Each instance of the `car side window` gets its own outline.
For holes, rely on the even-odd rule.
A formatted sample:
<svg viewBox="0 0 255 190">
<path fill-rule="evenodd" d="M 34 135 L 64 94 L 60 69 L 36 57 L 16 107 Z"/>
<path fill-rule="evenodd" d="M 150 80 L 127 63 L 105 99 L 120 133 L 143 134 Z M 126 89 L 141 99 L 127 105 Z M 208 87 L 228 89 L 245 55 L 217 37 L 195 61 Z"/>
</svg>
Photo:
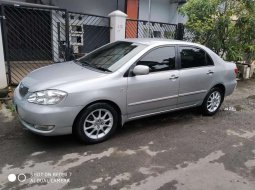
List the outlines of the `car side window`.
<svg viewBox="0 0 255 190">
<path fill-rule="evenodd" d="M 175 57 L 176 59 L 175 47 L 162 47 L 155 49 L 150 52 L 144 56 L 141 60 L 138 61 L 136 65 L 144 65 L 149 67 L 150 68 L 150 72 L 156 72 L 170 70 L 174 70 L 175 68 Z"/>
<path fill-rule="evenodd" d="M 181 68 L 187 68 L 200 67 L 209 65 L 213 65 L 213 62 L 209 55 L 203 50 L 199 48 L 193 47 L 180 47 L 180 52 L 181 64 Z"/>
</svg>

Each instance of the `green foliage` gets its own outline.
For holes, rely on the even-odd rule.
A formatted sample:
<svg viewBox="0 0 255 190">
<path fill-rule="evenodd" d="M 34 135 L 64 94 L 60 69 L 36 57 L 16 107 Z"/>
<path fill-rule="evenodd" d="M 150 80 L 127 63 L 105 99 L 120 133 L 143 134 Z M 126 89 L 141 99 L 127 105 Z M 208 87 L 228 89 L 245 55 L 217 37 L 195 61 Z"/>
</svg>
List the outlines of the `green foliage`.
<svg viewBox="0 0 255 190">
<path fill-rule="evenodd" d="M 179 11 L 184 15 L 187 15 L 189 19 L 186 25 L 187 30 L 194 35 L 193 41 L 199 43 L 203 44 L 209 47 L 222 57 L 230 61 L 237 61 L 242 60 L 248 62 L 255 58 L 255 0 L 189 0 L 185 5 L 181 7 Z"/>
<path fill-rule="evenodd" d="M 175 31 L 165 31 L 164 33 L 164 37 L 167 39 L 174 39 L 175 37 Z"/>
<path fill-rule="evenodd" d="M 15 106 L 12 102 L 9 102 L 7 105 L 7 109 L 8 109 L 13 113 L 17 112 L 16 111 Z"/>
</svg>

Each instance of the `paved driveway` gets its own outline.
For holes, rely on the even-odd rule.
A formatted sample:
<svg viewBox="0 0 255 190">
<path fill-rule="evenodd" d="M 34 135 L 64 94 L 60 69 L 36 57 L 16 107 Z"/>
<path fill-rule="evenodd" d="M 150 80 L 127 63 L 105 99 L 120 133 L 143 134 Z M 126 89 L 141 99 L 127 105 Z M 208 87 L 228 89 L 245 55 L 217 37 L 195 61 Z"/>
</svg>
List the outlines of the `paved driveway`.
<svg viewBox="0 0 255 190">
<path fill-rule="evenodd" d="M 52 137 L 41 137 L 21 129 L 20 125 L 15 118 L 3 107 L 0 113 L 0 189 L 48 189 L 128 189 L 159 189 L 174 190 L 178 189 L 211 190 L 218 189 L 241 190 L 255 190 L 255 80 L 239 83 L 234 95 L 227 98 L 219 113 L 213 117 L 202 117 L 195 109 L 153 117 L 129 123 L 110 140 L 101 144 L 87 146 L 79 144 L 72 136 Z M 10 176 L 9 180 L 17 179 L 13 182 L 8 182 L 8 174 L 16 174 Z"/>
</svg>

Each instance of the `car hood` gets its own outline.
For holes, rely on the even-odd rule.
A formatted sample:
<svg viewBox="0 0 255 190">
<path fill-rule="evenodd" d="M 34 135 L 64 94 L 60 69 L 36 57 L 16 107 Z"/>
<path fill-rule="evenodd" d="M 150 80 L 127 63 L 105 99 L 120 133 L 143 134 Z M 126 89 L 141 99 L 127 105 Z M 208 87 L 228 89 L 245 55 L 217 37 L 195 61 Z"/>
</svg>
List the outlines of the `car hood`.
<svg viewBox="0 0 255 190">
<path fill-rule="evenodd" d="M 72 61 L 69 62 L 59 63 L 44 67 L 38 69 L 30 73 L 21 81 L 24 86 L 28 87 L 30 92 L 36 91 L 40 90 L 51 89 L 60 85 L 63 85 L 69 83 L 80 81 L 95 79 L 106 75 L 106 74 L 96 71 L 88 69 L 77 64 Z"/>
</svg>

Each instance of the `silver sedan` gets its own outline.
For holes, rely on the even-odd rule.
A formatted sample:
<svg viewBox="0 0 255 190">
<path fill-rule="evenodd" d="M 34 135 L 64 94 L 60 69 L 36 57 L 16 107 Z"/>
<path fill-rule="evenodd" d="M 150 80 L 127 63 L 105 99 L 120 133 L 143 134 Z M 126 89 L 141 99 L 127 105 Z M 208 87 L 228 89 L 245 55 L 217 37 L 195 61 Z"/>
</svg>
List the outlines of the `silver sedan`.
<svg viewBox="0 0 255 190">
<path fill-rule="evenodd" d="M 193 107 L 200 107 L 203 114 L 210 116 L 215 114 L 219 109 L 225 97 L 233 93 L 236 86 L 236 65 L 223 60 L 211 50 L 201 45 L 181 41 L 150 39 L 134 39 L 130 40 L 118 41 L 104 46 L 77 60 L 55 64 L 35 70 L 26 76 L 15 90 L 14 99 L 18 115 L 23 126 L 35 133 L 48 136 L 53 135 L 75 134 L 82 141 L 88 143 L 97 143 L 106 140 L 115 132 L 116 128 L 129 121 L 162 113 Z"/>
</svg>

